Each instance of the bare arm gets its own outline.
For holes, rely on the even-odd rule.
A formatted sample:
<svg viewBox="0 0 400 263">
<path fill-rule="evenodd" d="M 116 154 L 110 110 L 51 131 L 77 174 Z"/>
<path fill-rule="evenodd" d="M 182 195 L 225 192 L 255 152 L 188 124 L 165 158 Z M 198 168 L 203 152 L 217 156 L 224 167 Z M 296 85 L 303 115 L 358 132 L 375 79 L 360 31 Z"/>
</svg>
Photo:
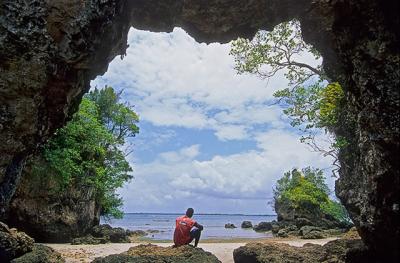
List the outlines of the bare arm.
<svg viewBox="0 0 400 263">
<path fill-rule="evenodd" d="M 195 222 L 194 226 L 201 230 L 202 231 L 204 227 L 196 222 Z"/>
</svg>

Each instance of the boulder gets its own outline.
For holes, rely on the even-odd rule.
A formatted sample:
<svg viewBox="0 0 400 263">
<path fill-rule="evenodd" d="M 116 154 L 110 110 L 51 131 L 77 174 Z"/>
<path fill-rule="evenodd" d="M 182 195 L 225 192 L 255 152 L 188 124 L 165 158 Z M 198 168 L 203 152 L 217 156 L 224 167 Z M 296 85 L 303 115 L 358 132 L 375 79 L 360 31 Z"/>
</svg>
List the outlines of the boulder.
<svg viewBox="0 0 400 263">
<path fill-rule="evenodd" d="M 271 231 L 272 229 L 272 224 L 269 222 L 260 222 L 260 223 L 254 226 L 253 229 L 258 232 L 262 232 Z"/>
<path fill-rule="evenodd" d="M 105 224 L 96 226 L 91 229 L 90 233 L 84 236 L 72 239 L 71 244 L 75 245 L 84 244 L 102 244 L 111 242 L 112 243 L 131 243 L 130 236 L 134 237 L 147 235 L 147 233 L 143 231 L 139 230 L 135 231 L 126 230 L 120 227 L 114 228 L 107 224 Z"/>
<path fill-rule="evenodd" d="M 347 239 L 361 239 L 361 238 L 356 228 L 357 227 L 353 227 L 345 233 L 342 238 Z"/>
<path fill-rule="evenodd" d="M 278 233 L 280 229 L 281 229 L 279 224 L 275 222 L 276 223 L 272 223 L 272 228 L 271 230 L 274 235 Z"/>
<path fill-rule="evenodd" d="M 368 255 L 365 247 L 361 240 L 336 240 L 327 243 L 323 246 L 310 244 L 307 244 L 302 247 L 295 247 L 280 243 L 250 243 L 234 250 L 233 254 L 235 263 L 268 263 L 272 262 L 281 263 L 300 263 L 338 263 L 377 262 L 372 255 Z"/>
<path fill-rule="evenodd" d="M 100 238 L 104 238 L 109 239 L 110 242 L 115 243 L 129 243 L 130 241 L 129 237 L 130 231 L 128 231 L 122 228 L 118 227 L 114 228 L 107 224 L 103 224 L 103 225 L 96 226 L 92 228 L 91 233 L 94 237 Z"/>
<path fill-rule="evenodd" d="M 110 241 L 108 237 L 94 237 L 90 234 L 83 237 L 76 238 L 72 239 L 71 244 L 73 245 L 92 244 L 92 245 L 109 243 Z"/>
<path fill-rule="evenodd" d="M 241 228 L 252 228 L 253 226 L 251 221 L 243 221 L 241 225 Z"/>
<path fill-rule="evenodd" d="M 96 258 L 92 263 L 122 263 L 120 262 L 129 263 L 221 263 L 218 258 L 209 252 L 207 252 L 200 248 L 195 248 L 191 246 L 169 247 L 162 247 L 150 244 L 146 245 L 141 245 L 134 247 L 130 248 L 127 252 L 119 254 L 109 256 L 101 258 Z"/>
<path fill-rule="evenodd" d="M 14 228 L 10 229 L 5 223 L 0 222 L 0 262 L 7 262 L 15 258 L 23 255 L 28 252 L 32 251 L 34 244 L 34 240 L 23 232 L 19 232 Z"/>
<path fill-rule="evenodd" d="M 139 237 L 148 235 L 148 233 L 142 230 L 126 230 L 127 234 L 132 237 Z"/>
<path fill-rule="evenodd" d="M 234 224 L 230 223 L 226 223 L 228 224 L 225 224 L 225 228 L 232 229 L 237 228 Z"/>
<path fill-rule="evenodd" d="M 53 249 L 49 247 L 43 245 L 37 244 L 35 244 L 32 251 L 27 253 L 22 256 L 15 259 L 10 262 L 13 263 L 64 263 L 65 261 L 61 256 L 61 254 L 57 252 Z"/>
<path fill-rule="evenodd" d="M 307 226 L 303 226 L 300 230 L 300 234 L 303 239 L 316 239 L 325 238 L 326 236 L 325 232 L 320 228 L 319 227 Z"/>
<path fill-rule="evenodd" d="M 276 235 L 279 237 L 285 238 L 289 236 L 288 233 L 288 231 L 284 228 L 283 228 L 279 230 Z"/>
</svg>

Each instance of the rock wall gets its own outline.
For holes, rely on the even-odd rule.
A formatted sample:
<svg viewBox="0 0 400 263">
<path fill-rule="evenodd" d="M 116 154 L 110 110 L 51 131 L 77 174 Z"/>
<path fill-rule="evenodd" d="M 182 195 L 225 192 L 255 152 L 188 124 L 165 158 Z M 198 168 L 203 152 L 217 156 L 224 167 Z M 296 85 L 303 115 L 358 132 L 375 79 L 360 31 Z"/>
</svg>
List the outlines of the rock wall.
<svg viewBox="0 0 400 263">
<path fill-rule="evenodd" d="M 23 171 L 23 176 L 15 194 L 10 204 L 7 222 L 11 226 L 16 227 L 36 239 L 34 241 L 51 243 L 58 242 L 70 242 L 72 238 L 84 235 L 100 222 L 100 207 L 96 201 L 96 194 L 93 187 L 72 184 L 64 189 L 60 188 L 60 184 L 53 178 L 58 178 L 48 172 L 45 174 L 41 171 L 34 171 L 30 161 Z M 40 165 L 40 161 L 35 158 L 35 163 Z"/>
<path fill-rule="evenodd" d="M 349 211 L 366 244 L 382 256 L 397 257 L 400 233 L 399 202 L 400 183 L 399 166 L 399 69 L 399 2 L 395 0 L 380 1 L 368 0 L 353 1 L 349 0 L 184 0 L 51 0 L 2 0 L 0 4 L 0 198 L 0 213 L 5 213 L 18 182 L 21 168 L 26 158 L 58 128 L 63 125 L 79 103 L 82 95 L 89 87 L 89 81 L 106 71 L 108 63 L 117 55 L 123 55 L 126 48 L 126 36 L 130 26 L 155 31 L 170 31 L 175 26 L 181 26 L 199 41 L 209 42 L 214 41 L 224 42 L 240 36 L 251 37 L 257 29 L 270 29 L 280 22 L 296 17 L 301 21 L 304 39 L 318 49 L 324 57 L 324 66 L 331 79 L 339 80 L 346 92 L 346 101 L 337 134 L 346 138 L 352 144 L 340 152 L 341 176 L 337 183 L 337 193 Z"/>
</svg>

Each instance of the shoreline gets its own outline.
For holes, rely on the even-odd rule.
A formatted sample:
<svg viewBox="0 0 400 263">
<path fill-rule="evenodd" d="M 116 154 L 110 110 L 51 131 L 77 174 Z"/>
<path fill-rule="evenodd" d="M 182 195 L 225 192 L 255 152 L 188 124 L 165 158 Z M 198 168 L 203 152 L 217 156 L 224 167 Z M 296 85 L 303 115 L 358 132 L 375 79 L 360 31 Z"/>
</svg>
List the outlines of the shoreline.
<svg viewBox="0 0 400 263">
<path fill-rule="evenodd" d="M 66 261 L 66 263 L 89 263 L 97 257 L 103 257 L 113 254 L 117 254 L 125 252 L 131 247 L 143 244 L 152 244 L 164 247 L 172 246 L 173 244 L 171 240 L 166 240 L 162 242 L 153 240 L 143 241 L 136 240 L 134 243 L 111 243 L 95 245 L 71 245 L 70 243 L 56 244 L 45 243 L 44 245 L 51 247 L 61 254 Z M 248 243 L 258 243 L 256 242 L 267 243 L 271 242 L 276 243 L 285 243 L 294 246 L 300 247 L 307 243 L 322 245 L 330 241 L 337 239 L 341 237 L 333 237 L 321 239 L 302 239 L 294 237 L 290 238 L 264 238 L 246 239 L 236 238 L 225 240 L 227 239 L 216 239 L 200 240 L 199 247 L 214 254 L 222 263 L 233 263 L 233 250 Z"/>
</svg>

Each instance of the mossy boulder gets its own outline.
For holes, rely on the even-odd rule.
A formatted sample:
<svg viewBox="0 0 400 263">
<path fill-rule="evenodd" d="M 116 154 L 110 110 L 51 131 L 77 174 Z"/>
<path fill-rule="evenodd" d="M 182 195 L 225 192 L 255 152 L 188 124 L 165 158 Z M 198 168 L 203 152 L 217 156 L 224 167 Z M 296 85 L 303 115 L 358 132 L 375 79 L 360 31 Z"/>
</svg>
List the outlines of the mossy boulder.
<svg viewBox="0 0 400 263">
<path fill-rule="evenodd" d="M 296 247 L 285 244 L 275 243 L 250 243 L 237 249 L 235 249 L 233 254 L 235 263 L 268 263 L 272 262 L 281 263 L 317 263 L 342 263 L 375 262 L 382 262 L 376 260 L 373 255 L 369 255 L 364 245 L 361 240 L 350 240 L 341 239 L 329 242 L 323 246 L 311 244 L 306 244 L 302 247 Z"/>
<path fill-rule="evenodd" d="M 43 245 L 37 244 L 35 244 L 32 251 L 28 253 L 27 253 L 22 256 L 11 261 L 11 263 L 64 263 L 65 261 L 61 256 L 61 254 L 57 252 L 53 249 L 49 247 Z"/>
<path fill-rule="evenodd" d="M 122 262 L 127 263 L 221 263 L 218 258 L 209 252 L 207 252 L 200 248 L 195 248 L 191 246 L 169 247 L 162 247 L 150 244 L 145 245 L 141 245 L 130 248 L 127 252 L 119 254 L 109 256 L 101 258 L 96 258 L 92 263 L 118 263 Z"/>
<path fill-rule="evenodd" d="M 18 231 L 14 228 L 10 228 L 4 223 L 0 222 L 0 262 L 8 262 L 13 259 L 31 251 L 32 251 L 34 244 L 34 240 L 23 232 Z"/>
</svg>

